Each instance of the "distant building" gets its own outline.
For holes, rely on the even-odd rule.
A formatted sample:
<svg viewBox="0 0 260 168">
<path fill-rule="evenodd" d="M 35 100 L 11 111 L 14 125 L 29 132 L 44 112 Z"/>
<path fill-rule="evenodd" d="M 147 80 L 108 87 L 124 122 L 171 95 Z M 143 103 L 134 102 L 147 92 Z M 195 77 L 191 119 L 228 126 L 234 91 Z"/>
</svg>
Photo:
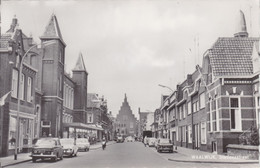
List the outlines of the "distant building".
<svg viewBox="0 0 260 168">
<path fill-rule="evenodd" d="M 126 93 L 125 95 L 124 102 L 123 102 L 121 107 L 119 111 L 119 114 L 117 114 L 116 119 L 116 130 L 117 134 L 119 134 L 125 136 L 137 136 L 137 131 L 136 133 L 137 127 L 136 122 L 137 124 L 137 120 L 136 118 L 132 112 L 132 111 L 127 100 Z"/>
</svg>

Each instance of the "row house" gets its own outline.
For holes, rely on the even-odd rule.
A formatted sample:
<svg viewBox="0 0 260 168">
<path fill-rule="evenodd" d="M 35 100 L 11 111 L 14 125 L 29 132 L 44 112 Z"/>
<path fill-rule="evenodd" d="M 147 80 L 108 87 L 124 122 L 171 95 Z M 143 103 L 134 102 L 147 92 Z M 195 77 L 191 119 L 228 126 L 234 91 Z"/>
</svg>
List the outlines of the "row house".
<svg viewBox="0 0 260 168">
<path fill-rule="evenodd" d="M 113 129 L 113 117 L 111 111 L 109 114 L 108 111 L 107 106 L 107 102 L 103 97 L 101 98 L 97 95 L 99 94 L 92 93 L 88 93 L 87 96 L 88 100 L 87 98 L 87 125 L 99 128 L 91 132 L 95 137 L 98 141 L 101 141 L 103 137 L 106 137 L 107 140 L 111 140 L 113 136 L 112 137 Z"/>
<path fill-rule="evenodd" d="M 226 146 L 229 144 L 239 144 L 239 137 L 243 134 L 249 133 L 252 127 L 259 127 L 259 76 L 260 72 L 259 57 L 259 38 L 249 37 L 246 28 L 246 24 L 244 14 L 240 10 L 240 18 L 241 16 L 239 31 L 232 37 L 224 37 L 218 38 L 211 48 L 204 53 L 202 67 L 196 66 L 196 70 L 192 74 L 188 74 L 186 79 L 176 87 L 172 94 L 163 100 L 160 110 L 160 119 L 162 119 L 158 127 L 162 127 L 161 131 L 162 137 L 171 139 L 174 145 L 180 146 L 188 148 L 218 153 L 223 153 L 227 152 Z"/>
</svg>

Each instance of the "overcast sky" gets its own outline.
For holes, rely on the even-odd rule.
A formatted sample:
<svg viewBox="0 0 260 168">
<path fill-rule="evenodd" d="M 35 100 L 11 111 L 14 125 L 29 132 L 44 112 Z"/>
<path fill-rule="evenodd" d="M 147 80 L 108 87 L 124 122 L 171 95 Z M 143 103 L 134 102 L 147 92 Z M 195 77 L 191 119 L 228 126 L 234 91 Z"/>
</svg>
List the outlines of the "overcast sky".
<svg viewBox="0 0 260 168">
<path fill-rule="evenodd" d="M 7 1 L 3 0 L 1 8 L 2 32 L 6 32 L 9 28 L 13 17 L 16 15 L 21 29 L 28 37 L 31 33 L 35 41 L 39 42 L 39 38 L 43 33 L 50 18 L 53 12 L 57 17 L 64 41 L 67 45 L 65 62 L 66 66 L 66 71 L 71 71 L 75 65 L 79 52 L 82 52 L 87 70 L 89 74 L 88 89 L 88 93 L 98 93 L 101 97 L 103 94 L 108 103 L 108 107 L 115 117 L 118 112 L 124 99 L 124 94 L 127 94 L 128 101 L 135 116 L 138 117 L 138 106 L 143 111 L 152 111 L 160 107 L 161 95 L 170 93 L 169 89 L 159 87 L 158 84 L 163 84 L 175 89 L 177 84 L 183 81 L 186 74 L 194 72 L 196 64 L 202 65 L 203 53 L 212 46 L 218 37 L 231 37 L 237 32 L 239 11 L 241 9 L 245 14 L 249 36 L 259 37 L 259 9 L 258 0 L 160 0 L 80 0 L 74 1 L 70 0 L 28 1 Z"/>
</svg>

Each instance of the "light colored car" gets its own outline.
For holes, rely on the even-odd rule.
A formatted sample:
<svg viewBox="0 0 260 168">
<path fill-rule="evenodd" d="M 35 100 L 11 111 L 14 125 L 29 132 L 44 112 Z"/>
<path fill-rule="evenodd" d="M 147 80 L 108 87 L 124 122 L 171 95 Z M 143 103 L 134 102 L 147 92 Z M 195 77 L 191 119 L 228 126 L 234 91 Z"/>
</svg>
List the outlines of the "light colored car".
<svg viewBox="0 0 260 168">
<path fill-rule="evenodd" d="M 42 159 L 42 160 L 47 158 L 53 160 L 51 161 L 56 161 L 59 157 L 62 161 L 63 157 L 63 149 L 59 139 L 57 138 L 47 137 L 49 138 L 41 138 L 37 140 L 32 149 L 32 152 L 30 156 L 32 157 L 32 161 L 35 162 L 36 162 L 37 159 Z"/>
<path fill-rule="evenodd" d="M 117 143 L 123 143 L 124 141 L 122 136 L 118 136 L 117 139 Z"/>
<path fill-rule="evenodd" d="M 156 138 L 152 137 L 148 139 L 148 146 L 150 147 L 154 147 L 155 145 Z"/>
<path fill-rule="evenodd" d="M 64 139 L 60 139 L 61 144 L 63 147 L 63 151 L 65 156 L 71 156 L 69 157 L 76 156 L 77 156 L 78 150 L 78 146 L 76 146 L 75 141 L 73 138 L 62 138 Z"/>
<path fill-rule="evenodd" d="M 125 140 L 127 142 L 133 142 L 134 140 L 132 136 L 128 136 Z"/>
<path fill-rule="evenodd" d="M 90 147 L 90 144 L 87 138 L 77 138 L 76 141 L 76 145 L 78 146 L 78 150 L 81 151 L 81 150 L 85 151 L 89 151 Z"/>
</svg>

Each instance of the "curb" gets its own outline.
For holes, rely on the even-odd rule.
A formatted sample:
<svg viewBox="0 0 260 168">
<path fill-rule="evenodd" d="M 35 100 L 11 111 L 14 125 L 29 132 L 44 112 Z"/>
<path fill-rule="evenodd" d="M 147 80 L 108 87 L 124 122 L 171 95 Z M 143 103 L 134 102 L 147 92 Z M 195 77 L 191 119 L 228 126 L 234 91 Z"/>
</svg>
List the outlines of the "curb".
<svg viewBox="0 0 260 168">
<path fill-rule="evenodd" d="M 2 168 L 15 165 L 22 163 L 28 162 L 33 160 L 32 159 L 28 159 L 26 160 L 20 161 L 13 163 L 12 163 L 5 165 L 0 166 L 0 168 Z"/>
<path fill-rule="evenodd" d="M 193 160 L 186 160 L 176 159 L 172 159 L 168 158 L 169 161 L 181 162 L 196 163 L 208 163 L 223 164 L 257 164 L 260 162 L 256 161 L 249 161 L 251 162 L 247 161 L 241 162 L 242 161 L 234 162 L 230 162 L 226 161 L 228 162 L 222 161 L 209 161 Z"/>
</svg>

